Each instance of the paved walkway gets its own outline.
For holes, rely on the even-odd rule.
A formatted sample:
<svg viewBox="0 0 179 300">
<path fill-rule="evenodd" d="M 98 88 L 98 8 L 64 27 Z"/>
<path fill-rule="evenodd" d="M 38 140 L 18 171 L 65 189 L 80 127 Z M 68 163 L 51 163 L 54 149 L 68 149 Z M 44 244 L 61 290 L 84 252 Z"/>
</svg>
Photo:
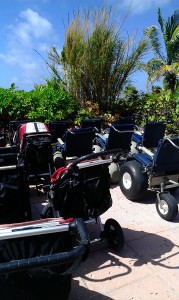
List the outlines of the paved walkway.
<svg viewBox="0 0 179 300">
<path fill-rule="evenodd" d="M 98 300 L 152 300 L 179 300 L 179 213 L 175 220 L 168 222 L 162 219 L 157 213 L 155 205 L 155 194 L 149 193 L 144 202 L 132 202 L 126 199 L 121 192 L 119 187 L 113 186 L 111 190 L 113 201 L 113 205 L 106 213 L 101 216 L 103 223 L 109 218 L 113 218 L 117 220 L 123 229 L 125 240 L 125 245 L 122 251 L 118 253 L 111 250 L 106 241 L 91 246 L 91 250 L 87 260 L 83 262 L 73 277 L 71 294 L 69 300 L 95 299 Z M 174 196 L 179 199 L 179 192 L 175 192 Z"/>
</svg>

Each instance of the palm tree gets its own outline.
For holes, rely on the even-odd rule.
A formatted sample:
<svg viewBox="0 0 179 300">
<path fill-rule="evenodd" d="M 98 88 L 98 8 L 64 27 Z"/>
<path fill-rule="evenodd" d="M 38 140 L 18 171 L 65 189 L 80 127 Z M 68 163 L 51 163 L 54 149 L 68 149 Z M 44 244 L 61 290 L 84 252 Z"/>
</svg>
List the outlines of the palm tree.
<svg viewBox="0 0 179 300">
<path fill-rule="evenodd" d="M 148 81 L 152 83 L 156 80 L 158 80 L 163 77 L 164 79 L 164 85 L 168 88 L 173 92 L 175 91 L 178 81 L 179 71 L 179 10 L 176 10 L 170 18 L 169 16 L 167 22 L 162 18 L 160 8 L 158 8 L 158 23 L 159 21 L 162 36 L 164 45 L 165 54 L 162 53 L 162 48 L 163 50 L 162 44 L 160 41 L 160 37 L 158 28 L 154 26 L 151 26 L 144 30 L 144 35 L 149 38 L 151 44 L 151 48 L 156 56 L 148 61 L 146 65 L 146 70 L 148 74 Z"/>
</svg>

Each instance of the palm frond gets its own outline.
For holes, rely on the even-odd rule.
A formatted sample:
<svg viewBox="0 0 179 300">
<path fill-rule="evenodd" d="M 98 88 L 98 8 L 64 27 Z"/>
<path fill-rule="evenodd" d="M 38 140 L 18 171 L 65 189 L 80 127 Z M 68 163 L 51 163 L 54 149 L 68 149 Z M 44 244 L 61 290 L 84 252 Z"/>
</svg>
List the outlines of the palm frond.
<svg viewBox="0 0 179 300">
<path fill-rule="evenodd" d="M 152 50 L 153 50 L 157 57 L 163 60 L 165 59 L 163 54 L 162 53 L 162 46 L 160 42 L 159 36 L 159 32 L 157 28 L 157 27 L 152 25 L 152 26 L 147 27 L 149 28 L 144 29 L 144 36 L 148 37 L 150 41 Z"/>
<path fill-rule="evenodd" d="M 179 60 L 179 35 L 178 35 L 174 38 L 176 39 L 173 39 L 168 42 L 166 52 L 167 50 L 167 64 L 171 64 L 175 62 L 178 62 Z"/>
<path fill-rule="evenodd" d="M 179 24 L 179 10 L 177 11 L 175 11 L 173 15 L 170 18 L 169 16 L 167 22 L 166 20 L 165 29 L 165 38 L 166 42 L 167 42 L 173 39 L 173 34 L 177 28 Z"/>
<path fill-rule="evenodd" d="M 179 35 L 179 24 L 174 31 L 172 35 L 172 40 L 175 40 L 175 37 L 176 39 Z"/>
<path fill-rule="evenodd" d="M 148 76 L 150 76 L 150 74 L 159 71 L 157 70 L 161 70 L 163 65 L 165 65 L 164 61 L 160 59 L 152 58 L 151 61 L 150 59 L 146 65 L 146 69 L 145 67 L 147 74 L 148 72 Z"/>
<path fill-rule="evenodd" d="M 162 34 L 164 35 L 165 33 L 165 22 L 161 15 L 161 11 L 159 7 L 158 9 L 158 21 L 160 25 Z"/>
</svg>

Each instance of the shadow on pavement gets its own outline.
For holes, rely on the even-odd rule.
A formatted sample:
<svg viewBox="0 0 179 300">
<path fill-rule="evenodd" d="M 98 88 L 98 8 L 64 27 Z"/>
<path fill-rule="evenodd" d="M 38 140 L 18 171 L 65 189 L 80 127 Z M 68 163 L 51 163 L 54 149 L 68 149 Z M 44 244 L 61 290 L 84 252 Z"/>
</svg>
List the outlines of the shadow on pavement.
<svg viewBox="0 0 179 300">
<path fill-rule="evenodd" d="M 72 288 L 71 293 L 69 299 L 70 300 L 80 300 L 84 299 L 103 300 L 113 300 L 112 298 L 104 295 L 98 292 L 91 290 L 88 289 L 82 286 L 80 286 L 80 281 L 75 279 L 72 283 Z"/>
<path fill-rule="evenodd" d="M 134 261 L 134 266 L 140 266 L 149 263 L 171 269 L 178 269 L 179 265 L 173 265 L 172 263 L 168 264 L 168 260 L 174 256 L 179 256 L 179 245 L 174 243 L 169 239 L 164 237 L 157 234 L 149 233 L 143 231 L 139 231 L 131 230 L 123 227 L 124 234 L 126 241 L 126 251 L 122 250 L 121 257 L 126 258 L 132 258 Z M 129 251 L 129 247 L 133 250 L 133 252 Z M 179 261 L 175 258 L 175 262 Z"/>
<path fill-rule="evenodd" d="M 179 268 L 177 255 L 179 255 L 179 246 L 174 244 L 171 240 L 162 236 L 142 231 L 131 230 L 126 228 L 123 228 L 126 241 L 125 245 L 122 251 L 119 253 L 111 251 L 108 247 L 90 252 L 89 257 L 80 267 L 74 275 L 73 278 L 71 295 L 69 300 L 80 300 L 86 296 L 90 299 L 105 300 L 110 298 L 87 288 L 87 286 L 90 286 L 90 282 L 102 283 L 110 286 L 110 280 L 122 276 L 126 276 L 133 271 L 134 268 L 150 263 L 153 265 L 171 269 L 177 269 Z M 79 278 L 84 286 L 79 285 Z M 171 259 L 175 257 L 174 261 Z"/>
</svg>

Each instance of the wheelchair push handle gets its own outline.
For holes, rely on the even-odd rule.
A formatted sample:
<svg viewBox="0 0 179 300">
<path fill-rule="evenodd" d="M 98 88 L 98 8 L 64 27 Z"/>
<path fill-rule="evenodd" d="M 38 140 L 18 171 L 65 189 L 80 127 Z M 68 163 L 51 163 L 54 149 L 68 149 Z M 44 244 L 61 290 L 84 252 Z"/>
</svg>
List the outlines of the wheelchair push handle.
<svg viewBox="0 0 179 300">
<path fill-rule="evenodd" d="M 119 154 L 121 150 L 119 149 L 111 149 L 113 150 L 108 150 L 95 153 L 89 154 L 86 155 L 76 159 L 75 161 L 66 167 L 62 167 L 58 169 L 52 174 L 51 179 L 52 183 L 57 183 L 60 179 L 64 180 L 67 176 L 73 172 L 78 164 L 86 160 L 94 159 L 98 157 L 102 156 L 102 157 L 106 155 L 114 154 L 118 155 L 118 152 Z M 116 158 L 114 156 L 113 160 L 115 161 Z M 105 161 L 104 162 L 105 164 Z"/>
</svg>

